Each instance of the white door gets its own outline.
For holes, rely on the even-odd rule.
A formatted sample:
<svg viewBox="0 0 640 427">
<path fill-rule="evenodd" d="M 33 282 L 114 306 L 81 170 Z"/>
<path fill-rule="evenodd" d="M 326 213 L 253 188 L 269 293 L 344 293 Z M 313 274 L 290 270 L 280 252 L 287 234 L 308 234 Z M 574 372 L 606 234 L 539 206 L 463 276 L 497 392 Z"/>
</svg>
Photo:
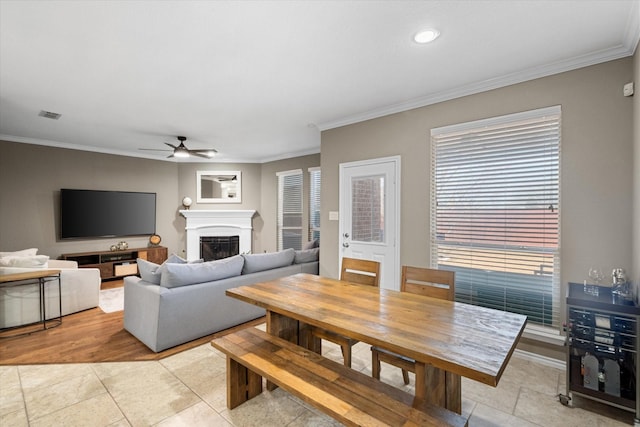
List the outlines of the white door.
<svg viewBox="0 0 640 427">
<path fill-rule="evenodd" d="M 340 266 L 343 257 L 374 260 L 381 263 L 381 274 L 380 287 L 390 289 L 399 290 L 399 234 L 400 156 L 347 163 L 340 164 L 340 222 L 339 226 L 340 236 L 339 242 Z"/>
</svg>

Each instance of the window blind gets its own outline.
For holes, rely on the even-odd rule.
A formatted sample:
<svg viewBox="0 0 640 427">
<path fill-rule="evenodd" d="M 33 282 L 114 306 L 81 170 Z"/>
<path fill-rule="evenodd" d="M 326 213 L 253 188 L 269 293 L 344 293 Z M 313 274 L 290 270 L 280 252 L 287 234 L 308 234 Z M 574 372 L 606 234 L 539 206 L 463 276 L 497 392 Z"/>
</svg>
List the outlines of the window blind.
<svg viewBox="0 0 640 427">
<path fill-rule="evenodd" d="M 309 227 L 308 240 L 312 241 L 320 238 L 320 201 L 321 179 L 321 172 L 320 168 L 309 168 L 309 211 Z"/>
<path fill-rule="evenodd" d="M 303 186 L 303 175 L 301 169 L 277 173 L 278 181 L 278 217 L 277 226 L 278 250 L 292 248 L 300 251 L 302 245 L 302 234 L 303 206 L 302 198 Z"/>
<path fill-rule="evenodd" d="M 559 179 L 561 123 L 560 106 L 432 130 L 431 150 L 431 233 L 432 263 L 435 267 L 456 271 L 456 300 L 463 302 L 527 315 L 530 323 L 559 328 L 560 296 L 559 250 L 560 246 L 560 187 Z"/>
</svg>

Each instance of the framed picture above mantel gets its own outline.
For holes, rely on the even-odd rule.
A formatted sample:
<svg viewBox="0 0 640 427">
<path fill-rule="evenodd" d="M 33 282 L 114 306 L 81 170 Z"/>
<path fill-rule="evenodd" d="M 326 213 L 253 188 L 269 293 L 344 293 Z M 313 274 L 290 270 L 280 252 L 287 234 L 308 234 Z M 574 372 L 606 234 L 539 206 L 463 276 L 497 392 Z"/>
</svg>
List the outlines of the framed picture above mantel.
<svg viewBox="0 0 640 427">
<path fill-rule="evenodd" d="M 197 171 L 196 183 L 197 187 L 197 203 L 241 203 L 241 171 Z"/>
</svg>

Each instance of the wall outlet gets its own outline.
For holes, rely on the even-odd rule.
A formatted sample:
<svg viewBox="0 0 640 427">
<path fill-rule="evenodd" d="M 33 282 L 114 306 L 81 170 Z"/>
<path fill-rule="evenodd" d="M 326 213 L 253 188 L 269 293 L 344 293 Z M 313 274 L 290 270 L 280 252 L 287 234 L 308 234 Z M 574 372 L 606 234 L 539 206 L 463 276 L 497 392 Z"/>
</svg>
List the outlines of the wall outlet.
<svg viewBox="0 0 640 427">
<path fill-rule="evenodd" d="M 339 212 L 337 211 L 330 211 L 329 214 L 329 220 L 332 221 L 339 221 Z"/>
</svg>

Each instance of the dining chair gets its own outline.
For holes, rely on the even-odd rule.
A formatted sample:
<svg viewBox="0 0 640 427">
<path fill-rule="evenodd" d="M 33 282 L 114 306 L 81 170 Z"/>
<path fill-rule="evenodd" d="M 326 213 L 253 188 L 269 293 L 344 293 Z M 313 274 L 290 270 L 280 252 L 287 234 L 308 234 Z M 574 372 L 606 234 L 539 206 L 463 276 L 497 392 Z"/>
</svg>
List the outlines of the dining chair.
<svg viewBox="0 0 640 427">
<path fill-rule="evenodd" d="M 380 275 L 380 263 L 375 261 L 343 257 L 342 262 L 340 280 L 363 285 L 379 287 Z M 322 339 L 333 342 L 341 347 L 345 367 L 351 367 L 351 347 L 359 341 L 321 328 L 313 327 L 310 330 L 311 337 L 317 339 Z"/>
<path fill-rule="evenodd" d="M 453 301 L 455 293 L 455 273 L 451 271 L 407 266 L 403 266 L 400 287 L 401 292 L 406 292 L 441 299 Z M 377 379 L 380 379 L 381 364 L 382 361 L 395 366 L 401 368 L 403 377 L 404 384 L 409 384 L 409 379 L 408 372 L 413 372 L 415 375 L 415 360 L 383 349 L 378 347 L 372 346 L 372 376 Z"/>
</svg>

